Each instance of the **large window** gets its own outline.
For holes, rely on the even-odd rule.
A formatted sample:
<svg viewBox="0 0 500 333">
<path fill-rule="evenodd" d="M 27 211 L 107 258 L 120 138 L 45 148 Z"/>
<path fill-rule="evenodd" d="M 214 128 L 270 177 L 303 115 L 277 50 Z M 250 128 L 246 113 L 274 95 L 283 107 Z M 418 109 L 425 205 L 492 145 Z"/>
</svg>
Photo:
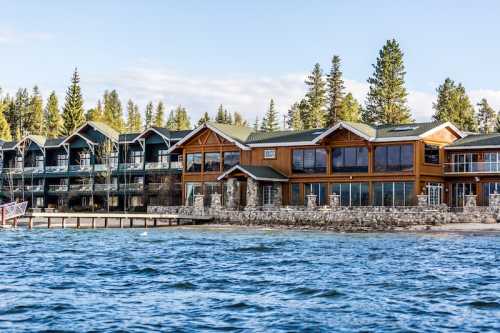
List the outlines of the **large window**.
<svg viewBox="0 0 500 333">
<path fill-rule="evenodd" d="M 489 183 L 484 183 L 482 184 L 483 188 L 483 204 L 487 206 L 488 204 L 489 206 L 489 198 L 490 194 L 495 194 L 493 193 L 500 194 L 500 183 L 498 182 L 487 182 Z"/>
<path fill-rule="evenodd" d="M 158 162 L 161 163 L 168 163 L 168 156 L 169 158 L 168 150 L 164 149 L 160 149 L 158 152 Z"/>
<path fill-rule="evenodd" d="M 311 194 L 315 194 L 316 195 L 316 199 L 317 205 L 326 205 L 327 201 L 327 184 L 325 183 L 308 183 L 304 185 L 304 202 L 307 203 L 307 195 Z"/>
<path fill-rule="evenodd" d="M 224 152 L 223 159 L 224 166 L 224 170 L 228 170 L 235 165 L 239 164 L 240 162 L 240 153 L 238 152 Z"/>
<path fill-rule="evenodd" d="M 492 152 L 488 153 L 485 153 L 484 157 L 485 163 L 484 168 L 480 171 L 496 172 L 500 171 L 500 153 L 496 152 Z"/>
<path fill-rule="evenodd" d="M 413 145 L 407 144 L 409 145 L 397 145 L 379 146 L 375 147 L 375 171 L 378 172 L 409 171 L 411 171 L 413 167 Z"/>
<path fill-rule="evenodd" d="M 263 205 L 266 206 L 266 205 L 268 206 L 273 204 L 273 186 L 271 185 L 263 185 L 262 191 L 263 199 Z"/>
<path fill-rule="evenodd" d="M 201 194 L 202 194 L 202 187 L 200 183 L 186 183 L 185 192 L 185 200 L 186 204 L 192 206 L 194 203 L 194 195 Z"/>
<path fill-rule="evenodd" d="M 340 195 L 340 206 L 369 206 L 369 187 L 368 183 L 335 183 L 331 185 L 331 193 Z"/>
<path fill-rule="evenodd" d="M 35 166 L 38 168 L 43 168 L 44 162 L 44 156 L 42 155 L 36 155 L 35 160 Z"/>
<path fill-rule="evenodd" d="M 202 162 L 202 154 L 200 153 L 189 153 L 191 154 L 186 154 L 186 172 L 201 172 Z"/>
<path fill-rule="evenodd" d="M 91 160 L 90 153 L 88 152 L 81 152 L 79 155 L 79 165 L 82 166 L 90 166 L 91 163 L 90 158 Z"/>
<path fill-rule="evenodd" d="M 204 166 L 204 171 L 220 171 L 220 167 L 221 163 L 220 158 L 220 153 L 216 152 L 212 152 L 208 153 L 205 153 Z"/>
<path fill-rule="evenodd" d="M 221 184 L 217 182 L 208 182 L 203 184 L 205 188 L 204 193 L 205 197 L 204 198 L 204 202 L 205 206 L 209 206 L 211 202 L 212 198 L 212 194 L 221 194 Z"/>
<path fill-rule="evenodd" d="M 142 164 L 143 162 L 143 151 L 141 150 L 131 150 L 129 154 L 129 163 L 136 164 Z"/>
<path fill-rule="evenodd" d="M 439 164 L 439 146 L 435 145 L 433 145 L 425 144 L 424 148 L 424 152 L 425 158 L 424 156 L 425 163 L 432 164 Z"/>
<path fill-rule="evenodd" d="M 293 172 L 298 173 L 326 173 L 326 149 L 320 148 L 315 149 L 294 149 L 292 155 L 292 168 Z"/>
<path fill-rule="evenodd" d="M 291 201 L 290 204 L 293 205 L 299 205 L 300 203 L 300 184 L 296 183 L 292 183 L 290 186 L 291 197 Z"/>
<path fill-rule="evenodd" d="M 67 154 L 58 154 L 57 157 L 57 166 L 67 166 L 68 164 L 68 158 Z"/>
<path fill-rule="evenodd" d="M 333 149 L 332 160 L 333 172 L 368 172 L 368 149 L 365 147 L 342 147 Z"/>
<path fill-rule="evenodd" d="M 468 195 L 472 195 L 476 194 L 476 184 L 470 183 L 453 183 L 452 185 L 451 202 L 452 206 L 455 207 L 461 207 L 464 205 L 465 201 L 465 196 Z"/>
<path fill-rule="evenodd" d="M 374 182 L 373 185 L 373 206 L 410 206 L 414 205 L 415 200 L 414 187 L 414 182 Z"/>
</svg>

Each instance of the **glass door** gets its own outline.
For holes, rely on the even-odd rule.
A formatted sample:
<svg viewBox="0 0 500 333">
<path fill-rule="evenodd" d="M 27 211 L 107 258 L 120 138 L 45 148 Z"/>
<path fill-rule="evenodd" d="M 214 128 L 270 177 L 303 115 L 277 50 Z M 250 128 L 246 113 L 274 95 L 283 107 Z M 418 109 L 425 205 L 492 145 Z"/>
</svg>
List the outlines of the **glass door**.
<svg viewBox="0 0 500 333">
<path fill-rule="evenodd" d="M 465 195 L 476 194 L 475 184 L 469 183 L 456 183 L 452 184 L 452 201 L 451 203 L 453 207 L 463 207 L 464 205 L 465 199 Z"/>
<path fill-rule="evenodd" d="M 443 187 L 441 183 L 429 183 L 427 184 L 428 204 L 431 205 L 440 205 L 442 202 L 442 189 Z"/>
</svg>

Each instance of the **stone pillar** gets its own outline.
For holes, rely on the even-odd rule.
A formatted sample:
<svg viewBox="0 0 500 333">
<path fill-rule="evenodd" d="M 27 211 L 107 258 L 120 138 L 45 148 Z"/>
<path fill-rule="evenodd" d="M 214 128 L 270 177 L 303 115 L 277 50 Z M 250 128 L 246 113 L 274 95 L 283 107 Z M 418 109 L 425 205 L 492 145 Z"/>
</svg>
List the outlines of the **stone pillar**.
<svg viewBox="0 0 500 333">
<path fill-rule="evenodd" d="M 494 193 L 489 195 L 489 207 L 493 208 L 494 209 L 500 209 L 500 194 L 496 193 Z"/>
<path fill-rule="evenodd" d="M 227 198 L 226 207 L 229 209 L 236 209 L 238 204 L 237 195 L 238 197 L 238 186 L 237 179 L 235 178 L 228 178 L 226 182 L 227 192 Z"/>
<path fill-rule="evenodd" d="M 259 205 L 258 186 L 258 182 L 253 179 L 249 177 L 247 180 L 246 199 L 246 209 L 254 209 Z"/>
<path fill-rule="evenodd" d="M 417 206 L 422 207 L 428 206 L 428 196 L 425 194 L 419 194 L 421 195 L 417 195 Z"/>
<path fill-rule="evenodd" d="M 312 210 L 316 209 L 317 206 L 316 201 L 316 197 L 318 197 L 314 194 L 310 194 L 306 196 L 307 198 L 307 208 L 308 210 Z"/>
<path fill-rule="evenodd" d="M 210 208 L 214 210 L 218 210 L 222 209 L 221 198 L 221 194 L 215 193 L 211 195 L 211 197 Z"/>
<path fill-rule="evenodd" d="M 338 194 L 330 194 L 329 197 L 329 204 L 330 208 L 335 209 L 340 207 L 340 195 Z"/>
<path fill-rule="evenodd" d="M 464 198 L 464 212 L 473 212 L 475 209 L 477 205 L 477 195 L 465 195 Z"/>
<path fill-rule="evenodd" d="M 204 195 L 202 194 L 198 194 L 194 195 L 194 200 L 193 211 L 194 215 L 204 215 Z"/>
<path fill-rule="evenodd" d="M 275 182 L 273 185 L 273 205 L 278 208 L 282 206 L 282 184 L 279 182 Z"/>
</svg>

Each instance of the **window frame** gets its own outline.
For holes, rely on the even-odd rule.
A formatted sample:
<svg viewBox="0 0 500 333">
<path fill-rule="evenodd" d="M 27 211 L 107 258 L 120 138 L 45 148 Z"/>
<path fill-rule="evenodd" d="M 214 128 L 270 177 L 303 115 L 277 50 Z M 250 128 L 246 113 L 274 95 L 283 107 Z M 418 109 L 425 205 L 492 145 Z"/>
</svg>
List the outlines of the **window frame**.
<svg viewBox="0 0 500 333">
<path fill-rule="evenodd" d="M 424 143 L 424 164 L 434 165 L 438 165 L 441 164 L 440 150 L 440 146 L 439 145 Z M 429 161 L 427 159 L 428 155 L 427 154 L 428 148 L 430 149 L 437 150 L 437 162 Z"/>
<path fill-rule="evenodd" d="M 186 173 L 195 173 L 202 172 L 203 166 L 203 154 L 200 152 L 194 152 L 192 153 L 186 153 L 186 160 L 185 167 L 184 169 Z M 200 162 L 199 165 L 199 170 L 189 170 L 190 166 L 189 157 L 192 156 L 193 156 L 193 161 L 192 163 L 194 167 L 195 163 L 194 162 L 196 157 L 199 157 Z"/>
<path fill-rule="evenodd" d="M 412 172 L 415 167 L 415 157 L 414 159 L 415 149 L 414 144 L 410 143 L 406 143 L 402 144 L 398 144 L 380 145 L 374 147 L 373 156 L 373 169 L 374 173 L 383 173 L 406 172 Z M 405 162 L 404 155 L 408 146 L 411 150 L 411 166 Z M 398 164 L 390 163 L 396 156 L 394 151 L 390 153 L 389 152 L 397 148 L 399 153 L 398 158 L 399 161 Z M 383 161 L 377 158 L 383 155 Z M 381 153 L 382 149 L 385 152 Z"/>
<path fill-rule="evenodd" d="M 291 160 L 292 173 L 300 174 L 304 173 L 305 174 L 322 174 L 327 173 L 328 169 L 327 170 L 328 158 L 328 150 L 324 147 L 319 147 L 315 148 L 298 148 L 292 149 L 292 162 Z M 306 167 L 305 158 L 307 150 L 309 154 L 312 150 L 313 162 L 313 167 Z M 322 151 L 324 154 L 324 165 L 322 166 L 318 165 L 318 151 Z M 296 163 L 295 157 L 297 153 L 301 155 L 301 168 L 295 167 L 300 163 Z"/>
<path fill-rule="evenodd" d="M 368 147 L 364 146 L 347 146 L 343 147 L 333 147 L 332 152 L 331 165 L 333 173 L 368 173 L 369 169 L 369 156 Z M 346 165 L 346 149 L 354 150 L 355 154 L 355 165 Z M 335 155 L 336 150 L 341 152 L 341 165 L 336 166 Z M 363 159 L 360 153 L 361 149 L 366 155 L 364 160 L 366 161 L 366 165 L 360 165 L 360 163 Z"/>
<path fill-rule="evenodd" d="M 221 168 L 221 153 L 219 152 L 204 152 L 203 157 L 203 171 L 206 172 L 220 172 Z M 218 164 L 218 168 L 214 168 L 214 167 L 207 168 L 207 155 L 217 155 L 218 157 L 218 162 L 214 162 L 210 164 Z"/>
<path fill-rule="evenodd" d="M 275 148 L 270 148 L 272 149 L 264 149 L 263 152 L 263 158 L 267 160 L 274 159 L 278 158 L 277 157 L 277 153 Z M 269 153 L 272 152 L 272 154 L 273 155 L 269 156 L 266 154 Z"/>
<path fill-rule="evenodd" d="M 224 151 L 222 155 L 222 167 L 225 172 L 236 165 L 240 164 L 241 155 L 239 151 Z M 238 160 L 236 163 L 232 164 L 231 164 L 226 167 L 226 155 L 234 155 L 234 156 L 238 155 Z"/>
</svg>

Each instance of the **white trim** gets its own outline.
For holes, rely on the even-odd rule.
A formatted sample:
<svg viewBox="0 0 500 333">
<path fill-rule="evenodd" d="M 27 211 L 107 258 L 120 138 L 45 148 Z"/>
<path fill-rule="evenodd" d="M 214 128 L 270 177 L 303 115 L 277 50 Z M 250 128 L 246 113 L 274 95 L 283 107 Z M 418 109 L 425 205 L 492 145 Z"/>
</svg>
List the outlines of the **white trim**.
<svg viewBox="0 0 500 333">
<path fill-rule="evenodd" d="M 452 123 L 448 121 L 425 132 L 418 136 L 423 138 L 423 137 L 431 134 L 435 132 L 444 128 L 449 127 L 454 131 L 462 138 L 466 136 L 466 134 L 464 133 L 453 124 Z"/>
<path fill-rule="evenodd" d="M 239 170 L 245 173 L 253 179 L 259 181 L 283 182 L 287 182 L 289 178 L 285 179 L 280 179 L 261 177 L 256 177 L 243 167 L 241 165 L 237 164 L 226 171 L 220 175 L 217 179 L 219 181 L 221 180 L 231 173 L 236 170 Z"/>
<path fill-rule="evenodd" d="M 76 135 L 85 140 L 88 144 L 95 145 L 96 145 L 96 143 L 86 138 L 78 132 L 76 132 L 66 138 L 60 145 L 66 144 L 68 139 L 71 138 Z"/>
<path fill-rule="evenodd" d="M 11 150 L 16 150 L 19 145 L 27 140 L 29 140 L 32 142 L 33 142 L 41 149 L 45 148 L 45 146 L 40 144 L 38 141 L 33 139 L 33 136 L 29 135 L 27 135 L 18 141 L 13 147 L 9 148 L 3 148 L 3 145 L 0 149 L 4 150 L 2 151 Z"/>
<path fill-rule="evenodd" d="M 297 146 L 302 146 L 317 145 L 316 143 L 312 143 L 312 141 L 301 141 L 299 142 L 292 142 L 272 143 L 251 143 L 247 145 L 250 147 L 278 147 Z"/>
<path fill-rule="evenodd" d="M 245 145 L 230 137 L 218 129 L 214 127 L 207 123 L 206 123 L 191 131 L 189 134 L 185 136 L 179 141 L 173 145 L 168 149 L 167 153 L 170 153 L 192 137 L 203 129 L 207 128 L 215 132 L 215 133 L 232 142 L 241 149 L 244 150 L 250 150 L 250 147 Z"/>
<path fill-rule="evenodd" d="M 119 142 L 116 140 L 115 140 L 107 134 L 105 133 L 97 127 L 93 125 L 94 124 L 90 121 L 87 121 L 81 126 L 77 129 L 71 134 L 64 139 L 59 145 L 60 146 L 65 143 L 66 143 L 67 140 L 75 135 L 78 135 L 83 138 L 79 133 L 84 127 L 88 125 L 92 127 L 92 128 L 113 141 Z M 90 141 L 88 140 L 86 139 L 86 141 Z"/>
<path fill-rule="evenodd" d="M 135 142 L 136 141 L 140 138 L 145 134 L 150 131 L 153 131 L 162 137 L 168 140 L 170 140 L 170 138 L 169 138 L 157 130 L 153 127 L 149 127 L 143 131 L 132 140 L 131 142 Z"/>
<path fill-rule="evenodd" d="M 423 139 L 419 136 L 403 136 L 401 137 L 392 137 L 380 138 L 376 138 L 372 140 L 369 141 L 373 142 L 390 142 L 409 141 L 414 141 Z"/>
<path fill-rule="evenodd" d="M 500 149 L 500 145 L 487 145 L 483 146 L 445 146 L 444 149 L 447 150 L 460 150 L 479 149 Z"/>
<path fill-rule="evenodd" d="M 342 128 L 346 129 L 363 138 L 369 141 L 370 141 L 374 138 L 363 133 L 344 122 L 342 121 L 341 121 L 335 125 L 322 133 L 311 141 L 312 143 L 316 143 L 329 135 L 334 132 L 338 129 L 342 129 Z"/>
</svg>

